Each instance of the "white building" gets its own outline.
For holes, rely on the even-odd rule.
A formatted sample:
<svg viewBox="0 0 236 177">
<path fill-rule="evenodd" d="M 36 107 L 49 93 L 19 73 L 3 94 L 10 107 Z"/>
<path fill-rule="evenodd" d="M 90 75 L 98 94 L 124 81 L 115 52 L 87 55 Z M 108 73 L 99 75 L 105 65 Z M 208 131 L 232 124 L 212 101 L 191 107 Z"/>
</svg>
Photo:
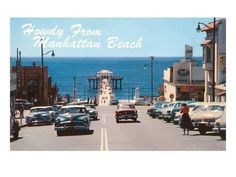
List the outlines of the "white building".
<svg viewBox="0 0 236 177">
<path fill-rule="evenodd" d="M 189 57 L 189 54 L 185 54 L 185 58 L 183 59 L 178 63 L 173 64 L 171 67 L 164 70 L 164 97 L 165 101 L 191 100 L 202 101 L 203 101 L 204 97 L 204 72 L 201 66 L 198 65 L 197 61 Z M 189 48 L 189 46 L 185 49 Z"/>
<path fill-rule="evenodd" d="M 224 19 L 220 19 L 222 20 L 217 20 L 215 24 L 216 29 L 215 36 L 215 101 L 221 101 L 225 102 L 226 100 L 226 20 Z M 207 33 L 204 41 L 202 42 L 203 52 L 203 68 L 205 72 L 205 86 L 204 101 L 211 101 L 211 89 L 213 73 L 213 39 L 212 41 L 213 35 L 213 22 L 211 22 L 206 25 L 210 27 L 205 26 L 200 30 Z"/>
</svg>

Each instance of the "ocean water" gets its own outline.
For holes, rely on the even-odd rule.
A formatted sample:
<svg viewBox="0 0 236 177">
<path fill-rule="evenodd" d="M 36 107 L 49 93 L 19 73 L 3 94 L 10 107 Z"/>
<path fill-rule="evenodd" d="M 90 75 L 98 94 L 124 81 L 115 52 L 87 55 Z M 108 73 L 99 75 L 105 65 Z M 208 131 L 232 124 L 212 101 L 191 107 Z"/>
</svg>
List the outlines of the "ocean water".
<svg viewBox="0 0 236 177">
<path fill-rule="evenodd" d="M 52 76 L 52 82 L 57 84 L 59 88 L 60 95 L 73 94 L 73 77 L 76 76 L 76 82 L 78 94 L 78 98 L 85 99 L 88 97 L 94 97 L 96 94 L 96 90 L 92 89 L 89 89 L 88 77 L 92 75 L 96 75 L 97 72 L 104 69 L 112 71 L 114 75 L 118 75 L 123 77 L 122 85 L 122 89 L 115 90 L 115 96 L 119 99 L 131 99 L 132 95 L 134 95 L 134 88 L 139 87 L 140 89 L 140 94 L 143 96 L 149 96 L 151 87 L 150 82 L 151 73 L 150 70 L 150 61 L 151 61 L 149 57 L 140 57 L 136 58 L 132 57 L 100 57 L 96 58 L 84 57 L 55 57 L 51 58 L 44 58 L 44 65 L 48 67 L 48 71 L 50 76 Z M 164 69 L 168 68 L 173 64 L 180 61 L 184 57 L 159 57 L 154 59 L 153 65 L 154 79 L 154 96 L 158 96 L 158 88 L 163 82 L 163 77 Z M 41 66 L 41 57 L 22 57 L 22 66 L 28 66 L 32 65 L 32 62 L 36 62 L 37 65 Z M 15 66 L 16 58 L 11 58 L 11 66 Z M 199 63 L 201 65 L 201 57 L 196 57 Z M 147 68 L 143 69 L 145 64 L 147 64 Z"/>
</svg>

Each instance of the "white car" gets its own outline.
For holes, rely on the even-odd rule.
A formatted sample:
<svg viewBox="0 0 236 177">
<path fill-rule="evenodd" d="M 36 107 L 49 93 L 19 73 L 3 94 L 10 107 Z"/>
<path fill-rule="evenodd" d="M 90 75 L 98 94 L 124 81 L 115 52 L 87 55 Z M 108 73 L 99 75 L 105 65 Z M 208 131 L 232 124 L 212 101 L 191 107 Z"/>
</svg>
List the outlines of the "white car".
<svg viewBox="0 0 236 177">
<path fill-rule="evenodd" d="M 195 111 L 191 112 L 190 117 L 192 121 L 194 127 L 197 127 L 200 134 L 206 134 L 207 131 L 212 131 L 215 125 L 215 121 L 221 117 L 223 115 L 225 107 L 225 103 L 219 102 L 210 102 L 208 103 L 203 104 L 205 105 L 198 106 L 198 107 L 197 111 Z"/>
<path fill-rule="evenodd" d="M 220 136 L 222 140 L 226 140 L 226 111 L 224 111 L 223 115 L 218 119 L 217 119 L 215 124 L 215 128 L 219 133 Z"/>
</svg>

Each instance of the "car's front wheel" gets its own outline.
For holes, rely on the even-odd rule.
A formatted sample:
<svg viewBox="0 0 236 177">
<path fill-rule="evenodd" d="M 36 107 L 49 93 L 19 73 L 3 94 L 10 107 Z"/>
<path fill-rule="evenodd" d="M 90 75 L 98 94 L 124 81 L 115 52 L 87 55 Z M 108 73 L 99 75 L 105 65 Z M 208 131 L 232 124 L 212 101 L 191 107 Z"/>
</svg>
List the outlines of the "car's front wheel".
<svg viewBox="0 0 236 177">
<path fill-rule="evenodd" d="M 57 131 L 57 136 L 62 136 L 63 135 L 63 131 Z"/>
<path fill-rule="evenodd" d="M 119 119 L 116 119 L 116 123 L 119 123 Z"/>
<path fill-rule="evenodd" d="M 198 127 L 198 129 L 201 135 L 205 135 L 207 131 L 207 128 L 205 127 Z"/>
</svg>

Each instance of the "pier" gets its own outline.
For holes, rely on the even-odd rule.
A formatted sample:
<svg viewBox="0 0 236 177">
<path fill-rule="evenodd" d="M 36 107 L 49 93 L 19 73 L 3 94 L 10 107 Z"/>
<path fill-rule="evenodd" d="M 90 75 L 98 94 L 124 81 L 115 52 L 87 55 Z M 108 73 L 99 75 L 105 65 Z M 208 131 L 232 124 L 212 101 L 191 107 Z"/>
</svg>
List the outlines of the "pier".
<svg viewBox="0 0 236 177">
<path fill-rule="evenodd" d="M 110 85 L 111 83 L 111 85 L 114 90 L 118 89 L 122 89 L 122 83 L 123 77 L 121 76 L 113 76 L 111 71 L 106 70 L 102 70 L 98 72 L 97 75 L 95 75 L 88 77 L 89 87 L 89 89 L 98 89 L 99 85 L 103 79 L 107 79 L 109 83 Z"/>
<path fill-rule="evenodd" d="M 106 70 L 102 70 L 96 73 L 98 74 L 88 77 L 89 87 L 91 89 L 97 89 L 98 91 L 98 97 L 97 95 L 99 105 L 108 105 L 110 104 L 110 100 L 115 97 L 114 94 L 113 90 L 122 89 L 122 83 L 123 77 L 119 76 L 113 76 L 113 73 L 110 71 Z"/>
</svg>

